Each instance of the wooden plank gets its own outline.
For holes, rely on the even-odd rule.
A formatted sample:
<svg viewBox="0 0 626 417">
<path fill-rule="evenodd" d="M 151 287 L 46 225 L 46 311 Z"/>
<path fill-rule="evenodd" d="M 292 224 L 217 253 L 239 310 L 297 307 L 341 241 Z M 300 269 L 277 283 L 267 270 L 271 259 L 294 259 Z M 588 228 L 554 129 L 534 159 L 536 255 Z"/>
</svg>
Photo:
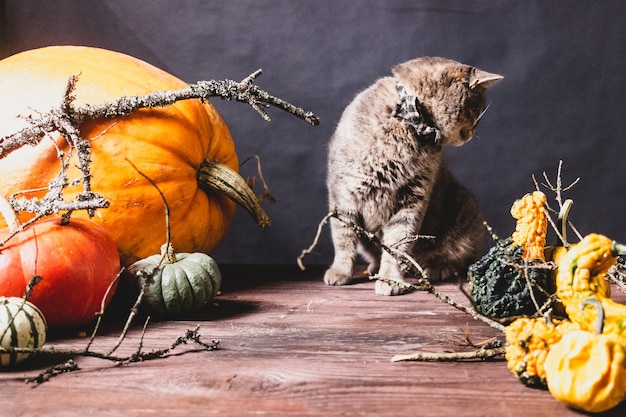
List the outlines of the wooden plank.
<svg viewBox="0 0 626 417">
<path fill-rule="evenodd" d="M 204 415 L 241 416 L 262 414 L 276 416 L 333 415 L 358 416 L 516 416 L 543 415 L 576 416 L 581 415 L 556 402 L 547 391 L 525 387 L 508 371 L 503 360 L 444 363 L 389 362 L 394 354 L 418 351 L 462 350 L 467 329 L 475 342 L 502 334 L 423 292 L 388 298 L 375 295 L 372 283 L 365 281 L 345 287 L 327 287 L 322 282 L 322 269 L 316 267 L 303 274 L 292 267 L 227 266 L 222 268 L 226 281 L 218 306 L 207 315 L 189 320 L 154 322 L 149 325 L 144 341 L 144 350 L 165 348 L 187 330 L 198 325 L 205 341 L 219 338 L 221 349 L 207 353 L 187 347 L 167 358 L 120 366 L 96 358 L 75 357 L 81 370 L 58 376 L 39 386 L 23 383 L 24 378 L 31 376 L 50 363 L 34 360 L 29 368 L 0 372 L 0 415 L 15 416 L 144 416 L 148 415 L 177 416 Z M 93 349 L 103 352 L 115 342 L 120 326 L 111 319 Z M 141 322 L 137 323 L 120 349 L 122 354 L 132 354 L 139 343 Z M 85 338 L 66 337 L 51 342 L 59 347 L 84 346 Z M 455 284 L 440 284 L 439 289 L 458 300 L 464 299 Z M 605 415 L 624 416 L 626 403 Z M 123 312 L 111 312 L 111 317 L 126 316 Z"/>
</svg>

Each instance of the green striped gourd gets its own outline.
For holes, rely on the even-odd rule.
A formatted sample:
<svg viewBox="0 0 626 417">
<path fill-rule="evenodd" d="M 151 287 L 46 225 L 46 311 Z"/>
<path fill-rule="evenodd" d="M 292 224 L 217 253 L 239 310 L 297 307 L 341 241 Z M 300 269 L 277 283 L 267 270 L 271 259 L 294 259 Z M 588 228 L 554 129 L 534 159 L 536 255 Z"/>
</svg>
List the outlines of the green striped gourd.
<svg viewBox="0 0 626 417">
<path fill-rule="evenodd" d="M 36 349 L 41 347 L 45 343 L 47 327 L 46 321 L 40 310 L 34 305 L 23 298 L 15 297 L 0 297 L 0 346 L 5 349 L 18 348 L 25 348 Z M 4 352 L 0 354 L 0 362 L 1 366 L 11 366 L 19 363 L 30 357 L 32 353 Z"/>
</svg>

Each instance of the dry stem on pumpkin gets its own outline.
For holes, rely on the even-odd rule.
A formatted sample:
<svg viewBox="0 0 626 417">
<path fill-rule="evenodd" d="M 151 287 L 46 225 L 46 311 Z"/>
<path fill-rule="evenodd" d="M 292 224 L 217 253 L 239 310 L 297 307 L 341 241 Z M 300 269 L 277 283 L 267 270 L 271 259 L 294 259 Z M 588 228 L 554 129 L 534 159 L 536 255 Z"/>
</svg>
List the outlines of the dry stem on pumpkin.
<svg viewBox="0 0 626 417">
<path fill-rule="evenodd" d="M 254 194 L 243 178 L 237 173 L 225 165 L 216 161 L 205 159 L 198 171 L 198 178 L 202 184 L 208 185 L 213 189 L 223 193 L 246 209 L 252 216 L 260 227 L 264 229 L 271 224 L 271 220 L 259 203 L 259 199 Z"/>
</svg>

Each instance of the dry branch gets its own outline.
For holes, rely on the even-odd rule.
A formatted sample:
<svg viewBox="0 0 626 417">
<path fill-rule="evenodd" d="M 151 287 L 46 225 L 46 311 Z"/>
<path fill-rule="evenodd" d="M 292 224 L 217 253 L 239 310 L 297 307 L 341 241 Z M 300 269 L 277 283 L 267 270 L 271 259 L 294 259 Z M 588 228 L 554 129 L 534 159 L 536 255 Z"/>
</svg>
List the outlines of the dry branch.
<svg viewBox="0 0 626 417">
<path fill-rule="evenodd" d="M 86 121 L 101 118 L 113 118 L 128 115 L 142 108 L 164 107 L 181 100 L 198 99 L 205 101 L 212 97 L 242 102 L 248 104 L 266 120 L 270 119 L 264 108 L 274 106 L 304 120 L 311 125 L 319 125 L 319 118 L 312 113 L 272 95 L 252 84 L 263 71 L 259 69 L 240 82 L 229 80 L 219 80 L 199 81 L 185 89 L 156 92 L 142 96 L 124 96 L 112 101 L 96 105 L 86 104 L 77 108 L 73 106 L 73 93 L 78 76 L 74 75 L 69 78 L 61 106 L 35 118 L 28 118 L 29 126 L 13 134 L 0 138 L 0 159 L 17 149 L 25 145 L 35 146 L 48 134 L 55 131 L 76 133 L 75 128 Z"/>
<path fill-rule="evenodd" d="M 170 347 L 146 352 L 142 351 L 142 344 L 140 343 L 137 350 L 133 354 L 126 356 L 115 356 L 109 353 L 104 353 L 93 351 L 86 349 L 57 349 L 53 347 L 46 347 L 38 349 L 16 348 L 6 349 L 0 347 L 0 353 L 8 352 L 27 353 L 42 355 L 57 356 L 63 357 L 72 356 L 80 356 L 97 358 L 113 362 L 117 365 L 122 365 L 167 357 L 172 351 L 182 345 L 186 345 L 190 343 L 197 345 L 204 351 L 209 351 L 218 350 L 220 342 L 217 340 L 207 343 L 201 340 L 201 336 L 198 331 L 200 326 L 195 327 L 197 328 L 187 330 L 184 335 L 177 337 Z M 63 373 L 71 372 L 80 369 L 76 362 L 72 358 L 64 363 L 58 364 L 46 369 L 33 377 L 26 378 L 26 382 L 42 383 L 47 381 L 53 376 Z M 144 327 L 141 338 L 142 340 L 146 329 Z"/>
<path fill-rule="evenodd" d="M 485 359 L 502 356 L 505 352 L 505 347 L 497 347 L 493 348 L 482 348 L 473 351 L 451 352 L 417 352 L 409 354 L 396 355 L 392 357 L 391 362 L 409 361 L 436 361 L 440 362 L 466 360 Z"/>
<path fill-rule="evenodd" d="M 472 307 L 463 305 L 452 299 L 438 290 L 432 285 L 426 272 L 417 261 L 407 254 L 399 251 L 392 246 L 385 245 L 372 233 L 364 229 L 359 225 L 345 218 L 336 210 L 331 210 L 322 220 L 319 224 L 314 243 L 308 248 L 303 250 L 297 261 L 301 269 L 304 269 L 303 260 L 304 256 L 311 252 L 317 243 L 323 227 L 330 218 L 334 218 L 343 223 L 348 227 L 352 228 L 359 237 L 367 239 L 373 244 L 379 247 L 393 256 L 399 264 L 401 269 L 405 272 L 412 273 L 418 280 L 417 284 L 413 284 L 386 279 L 385 277 L 373 276 L 372 279 L 384 281 L 390 285 L 400 287 L 403 293 L 415 291 L 425 291 L 433 295 L 442 301 L 468 314 L 475 319 L 483 322 L 500 331 L 504 331 L 504 326 L 488 317 L 481 314 Z M 429 236 L 417 236 L 416 238 L 432 238 Z"/>
<path fill-rule="evenodd" d="M 64 221 L 68 221 L 73 210 L 87 210 L 92 217 L 96 209 L 108 207 L 109 203 L 104 197 L 92 191 L 90 182 L 91 174 L 91 139 L 81 137 L 79 128 L 82 123 L 94 119 L 123 117 L 143 108 L 165 107 L 181 100 L 198 99 L 205 102 L 213 97 L 247 103 L 266 120 L 270 120 L 265 108 L 273 106 L 304 120 L 311 125 L 319 125 L 319 119 L 312 113 L 274 96 L 253 84 L 263 71 L 257 70 L 240 82 L 229 80 L 220 80 L 200 81 L 186 88 L 178 90 L 154 92 L 143 96 L 126 96 L 101 104 L 85 104 L 76 108 L 74 104 L 74 93 L 79 77 L 75 75 L 69 77 L 60 106 L 38 116 L 26 118 L 27 126 L 18 132 L 0 138 L 0 160 L 23 146 L 35 146 L 54 132 L 60 133 L 69 145 L 69 151 L 65 152 L 57 149 L 61 165 L 60 173 L 49 182 L 47 194 L 42 199 L 28 198 L 23 195 L 30 192 L 26 190 L 8 198 L 15 211 L 25 211 L 35 214 L 36 219 L 65 211 Z M 82 183 L 83 191 L 72 201 L 63 201 L 63 190 L 67 185 Z M 76 154 L 82 178 L 72 179 L 67 178 L 67 170 L 74 151 Z"/>
<path fill-rule="evenodd" d="M 142 329 L 139 343 L 135 352 L 127 356 L 118 356 L 114 354 L 126 337 L 133 321 L 138 312 L 139 306 L 143 297 L 145 286 L 141 288 L 123 328 L 118 337 L 113 347 L 107 352 L 99 352 L 90 349 L 97 335 L 105 310 L 105 301 L 113 287 L 122 274 L 123 269 L 110 284 L 102 300 L 101 309 L 96 315 L 97 319 L 91 335 L 84 348 L 74 349 L 59 349 L 53 346 L 46 346 L 39 348 L 20 348 L 16 347 L 8 348 L 0 347 L 0 353 L 27 353 L 35 355 L 42 355 L 66 357 L 73 356 L 93 357 L 114 362 L 118 364 L 125 364 L 166 357 L 174 349 L 184 344 L 193 343 L 208 351 L 218 350 L 219 346 L 219 340 L 213 340 L 209 343 L 202 342 L 198 325 L 192 330 L 187 330 L 183 336 L 179 336 L 170 347 L 148 352 L 143 352 L 143 341 L 150 317 L 147 317 Z M 63 363 L 55 365 L 43 371 L 34 377 L 27 378 L 26 382 L 44 383 L 52 377 L 60 374 L 74 371 L 80 369 L 75 361 L 71 359 Z M 24 298 L 27 300 L 33 287 L 41 281 L 41 277 L 35 275 L 29 282 Z M 146 271 L 146 275 L 151 273 Z M 10 322 L 7 329 L 11 326 Z"/>
</svg>

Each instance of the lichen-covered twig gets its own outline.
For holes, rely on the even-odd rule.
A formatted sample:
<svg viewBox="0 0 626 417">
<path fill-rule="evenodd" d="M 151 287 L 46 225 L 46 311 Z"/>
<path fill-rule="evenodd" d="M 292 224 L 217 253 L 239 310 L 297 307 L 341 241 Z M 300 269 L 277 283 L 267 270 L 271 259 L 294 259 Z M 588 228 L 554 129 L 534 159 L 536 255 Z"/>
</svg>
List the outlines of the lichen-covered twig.
<svg viewBox="0 0 626 417">
<path fill-rule="evenodd" d="M 34 383 L 41 384 L 51 379 L 51 378 L 67 372 L 72 372 L 80 369 L 77 363 L 72 359 L 66 360 L 66 362 L 54 365 L 44 370 L 35 376 L 26 378 L 24 382 L 30 383 Z"/>
<path fill-rule="evenodd" d="M 483 360 L 502 356 L 505 352 L 505 347 L 499 346 L 501 347 L 489 348 L 482 348 L 472 351 L 448 352 L 416 352 L 409 354 L 400 354 L 393 356 L 391 360 L 393 362 L 408 361 L 435 361 L 442 362 L 449 361 L 472 360 L 478 359 Z"/>
<path fill-rule="evenodd" d="M 184 335 L 177 337 L 170 347 L 147 352 L 143 351 L 140 344 L 138 349 L 133 354 L 126 356 L 116 356 L 112 354 L 83 349 L 59 349 L 52 347 L 44 347 L 39 349 L 17 348 L 5 349 L 7 348 L 0 348 L 0 353 L 12 352 L 65 357 L 70 356 L 80 356 L 96 358 L 113 362 L 118 365 L 126 364 L 167 357 L 172 351 L 180 346 L 192 343 L 197 345 L 204 351 L 211 351 L 219 349 L 219 340 L 213 340 L 209 343 L 202 341 L 199 332 L 199 325 L 192 329 L 188 329 Z M 44 370 L 34 377 L 26 378 L 26 382 L 42 383 L 59 374 L 79 370 L 77 363 L 72 359 L 64 363 L 53 366 Z"/>
<path fill-rule="evenodd" d="M 39 348 L 6 348 L 0 347 L 0 353 L 8 353 L 12 352 L 64 357 L 69 356 L 73 357 L 77 356 L 90 357 L 111 361 L 117 364 L 125 364 L 166 357 L 172 350 L 184 344 L 193 343 L 200 346 L 204 350 L 210 351 L 219 349 L 219 340 L 213 340 L 209 343 L 202 341 L 198 326 L 191 330 L 187 330 L 183 336 L 179 336 L 170 347 L 147 352 L 143 352 L 143 342 L 149 320 L 149 316 L 144 323 L 137 348 L 133 354 L 126 356 L 113 355 L 126 338 L 134 318 L 137 314 L 144 292 L 144 287 L 140 291 L 123 328 L 113 347 L 106 352 L 102 352 L 91 350 L 91 346 L 95 339 L 104 313 L 105 302 L 114 283 L 120 278 L 121 272 L 110 285 L 103 298 L 101 310 L 97 315 L 96 323 L 88 342 L 84 348 L 70 349 L 59 349 L 54 346 L 46 346 Z M 78 366 L 74 360 L 70 359 L 64 363 L 58 364 L 44 370 L 34 377 L 27 378 L 26 382 L 44 383 L 52 377 L 64 373 L 79 370 Z M 29 284 L 25 298 L 28 298 L 29 292 L 40 280 L 36 275 Z"/>
<path fill-rule="evenodd" d="M 268 93 L 254 84 L 262 70 L 257 70 L 240 82 L 229 80 L 218 80 L 200 81 L 186 88 L 178 90 L 154 92 L 143 96 L 124 96 L 106 103 L 74 106 L 74 93 L 78 78 L 77 74 L 69 77 L 60 106 L 44 113 L 26 118 L 27 126 L 17 132 L 0 138 L 0 159 L 23 146 L 34 146 L 54 132 L 60 133 L 69 145 L 69 151 L 65 152 L 56 149 L 62 165 L 59 174 L 50 181 L 46 195 L 41 199 L 25 197 L 27 190 L 13 196 L 9 200 L 15 211 L 26 211 L 34 214 L 39 218 L 65 211 L 63 219 L 68 222 L 72 212 L 76 210 L 87 210 L 91 216 L 96 209 L 108 207 L 109 201 L 91 190 L 91 172 L 90 168 L 91 152 L 90 138 L 81 138 L 79 126 L 86 121 L 101 118 L 112 118 L 125 116 L 143 108 L 165 107 L 181 100 L 196 99 L 205 101 L 213 97 L 247 103 L 266 120 L 270 119 L 265 109 L 270 106 L 276 107 L 304 120 L 311 125 L 319 125 L 319 119 L 312 113 Z M 78 179 L 68 179 L 66 173 L 73 151 L 75 150 L 82 176 Z M 72 201 L 63 201 L 63 190 L 68 184 L 82 183 L 83 191 Z M 265 225 L 270 222 L 266 219 L 260 222 Z"/>
<path fill-rule="evenodd" d="M 72 130 L 86 121 L 101 118 L 113 118 L 128 115 L 142 108 L 165 107 L 178 101 L 192 99 L 208 100 L 212 97 L 242 102 L 249 105 L 254 109 L 266 120 L 270 120 L 264 108 L 270 105 L 276 107 L 304 120 L 311 125 L 319 125 L 319 118 L 312 113 L 272 95 L 253 84 L 257 77 L 262 73 L 258 70 L 240 82 L 229 80 L 218 80 L 200 81 L 184 89 L 156 92 L 141 96 L 124 96 L 114 100 L 100 104 L 86 104 L 79 107 L 73 107 L 73 90 L 78 79 L 76 75 L 70 77 L 61 106 L 37 117 L 28 119 L 30 125 L 23 129 L 10 135 L 0 138 L 0 159 L 17 149 L 25 145 L 36 145 L 50 132 L 63 130 Z"/>
</svg>

